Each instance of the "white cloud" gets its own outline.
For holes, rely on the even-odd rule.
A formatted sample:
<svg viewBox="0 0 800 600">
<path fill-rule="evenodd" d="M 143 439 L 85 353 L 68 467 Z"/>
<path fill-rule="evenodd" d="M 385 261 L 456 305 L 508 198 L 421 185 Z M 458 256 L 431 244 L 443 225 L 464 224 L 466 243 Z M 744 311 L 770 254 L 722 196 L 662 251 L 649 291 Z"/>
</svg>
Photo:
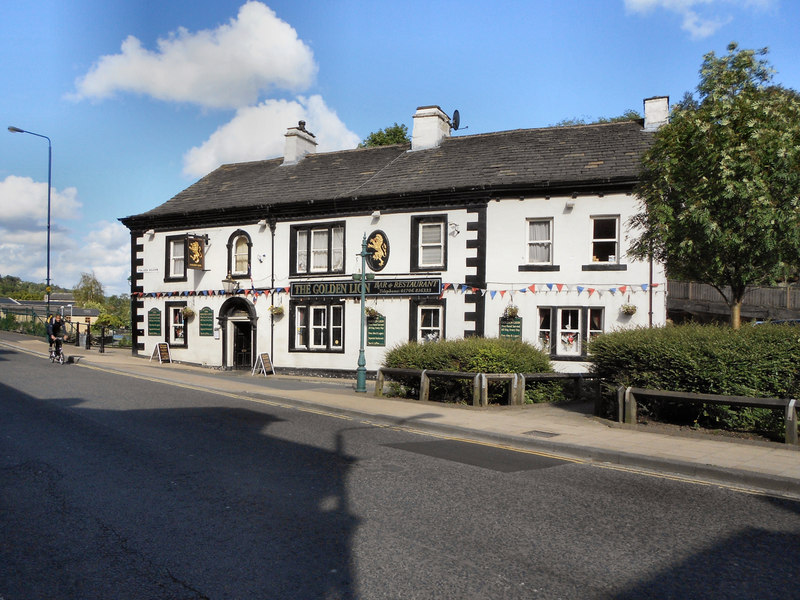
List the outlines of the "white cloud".
<svg viewBox="0 0 800 600">
<path fill-rule="evenodd" d="M 79 282 L 81 273 L 94 271 L 98 279 L 104 285 L 107 294 L 127 293 L 129 289 L 127 281 L 130 269 L 130 236 L 128 230 L 120 223 L 101 222 L 90 226 L 81 238 L 76 241 L 68 223 L 80 217 L 81 204 L 77 199 L 77 189 L 69 188 L 59 191 L 53 188 L 51 194 L 50 278 L 53 285 L 70 288 Z M 26 281 L 45 283 L 47 275 L 47 184 L 36 182 L 27 177 L 9 176 L 0 182 L 0 237 L 0 274 L 16 276 Z"/>
<path fill-rule="evenodd" d="M 183 28 L 158 41 L 158 51 L 146 50 L 137 38 L 130 36 L 123 42 L 120 54 L 102 56 L 88 73 L 76 81 L 77 93 L 72 97 L 102 99 L 118 91 L 145 94 L 164 101 L 189 102 L 211 108 L 237 108 L 257 102 L 261 92 L 279 89 L 298 91 L 305 89 L 313 82 L 317 69 L 311 49 L 298 38 L 296 31 L 261 2 L 250 1 L 241 7 L 237 17 L 215 29 L 192 33 Z"/>
<path fill-rule="evenodd" d="M 360 138 L 346 127 L 333 110 L 328 107 L 319 95 L 300 97 L 293 101 L 279 100 L 267 100 L 256 106 L 239 109 L 233 119 L 215 131 L 205 143 L 188 151 L 184 157 L 184 171 L 186 175 L 199 177 L 208 173 L 222 164 L 260 160 L 283 155 L 286 130 L 302 120 L 306 121 L 308 130 L 316 136 L 317 152 L 322 152 L 353 148 L 359 143 Z"/>
<path fill-rule="evenodd" d="M 19 231 L 34 231 L 47 225 L 47 184 L 36 182 L 30 178 L 11 175 L 0 181 L 0 205 L 3 209 L 0 213 L 0 227 L 9 227 Z M 77 212 L 81 207 L 81 203 L 77 201 L 77 190 L 73 186 L 60 192 L 51 187 L 51 222 L 66 219 L 75 219 L 79 216 Z"/>
<path fill-rule="evenodd" d="M 0 205 L 3 209 L 0 213 L 0 274 L 17 276 L 26 281 L 45 282 L 47 277 L 47 184 L 36 182 L 30 178 L 10 175 L 0 182 Z M 79 218 L 81 204 L 77 199 L 77 190 L 71 187 L 61 191 L 51 188 L 51 233 L 50 237 L 51 281 L 56 281 L 57 270 L 55 265 L 58 252 L 74 245 L 63 222 Z M 72 283 L 58 279 L 59 286 Z"/>
<path fill-rule="evenodd" d="M 85 236 L 82 244 L 63 253 L 60 257 L 60 265 L 71 274 L 72 286 L 79 281 L 81 273 L 93 273 L 103 286 L 106 295 L 119 295 L 130 291 L 128 280 L 131 267 L 130 231 L 120 223 L 116 222 L 101 221 L 91 225 L 90 230 Z"/>
<path fill-rule="evenodd" d="M 702 39 L 712 35 L 725 25 L 732 21 L 732 17 L 718 14 L 724 12 L 723 7 L 737 6 L 755 10 L 769 10 L 774 4 L 774 0 L 624 0 L 626 9 L 631 12 L 646 15 L 659 8 L 675 13 L 682 18 L 681 28 L 689 33 L 693 39 Z"/>
</svg>

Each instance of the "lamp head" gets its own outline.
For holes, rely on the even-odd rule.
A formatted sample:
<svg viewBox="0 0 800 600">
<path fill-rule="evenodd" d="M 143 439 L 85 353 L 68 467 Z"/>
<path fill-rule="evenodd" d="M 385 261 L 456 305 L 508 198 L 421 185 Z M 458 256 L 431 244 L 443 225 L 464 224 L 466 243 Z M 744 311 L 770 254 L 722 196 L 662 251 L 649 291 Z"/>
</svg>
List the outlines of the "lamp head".
<svg viewBox="0 0 800 600">
<path fill-rule="evenodd" d="M 13 126 L 9 126 L 8 129 L 10 132 L 17 133 L 25 133 L 25 131 L 19 128 Z"/>
</svg>

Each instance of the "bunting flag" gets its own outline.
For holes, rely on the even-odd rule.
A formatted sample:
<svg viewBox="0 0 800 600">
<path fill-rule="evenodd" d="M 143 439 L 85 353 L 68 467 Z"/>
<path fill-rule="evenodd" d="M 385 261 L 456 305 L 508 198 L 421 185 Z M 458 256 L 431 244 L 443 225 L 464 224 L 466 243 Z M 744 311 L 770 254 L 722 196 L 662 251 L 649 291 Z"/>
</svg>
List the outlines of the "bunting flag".
<svg viewBox="0 0 800 600">
<path fill-rule="evenodd" d="M 649 292 L 666 293 L 661 290 L 655 290 L 662 284 L 652 283 L 613 285 L 605 288 L 591 287 L 585 284 L 576 284 L 552 283 L 538 284 L 534 283 L 521 288 L 510 287 L 503 289 L 495 289 L 491 290 L 463 283 L 442 282 L 440 298 L 447 292 L 465 294 L 470 293 L 484 296 L 488 294 L 491 299 L 499 297 L 504 300 L 507 293 L 513 301 L 513 293 L 549 293 L 554 291 L 558 293 L 568 293 L 574 290 L 579 295 L 586 291 L 590 297 L 595 293 L 600 297 L 607 292 L 613 295 L 630 293 Z M 149 292 L 138 291 L 130 293 L 132 298 L 162 298 L 202 296 L 221 296 L 242 295 L 252 298 L 255 303 L 262 294 L 272 294 L 291 293 L 291 286 L 256 289 L 252 277 L 250 289 L 238 288 L 230 292 L 223 290 L 193 290 Z"/>
</svg>

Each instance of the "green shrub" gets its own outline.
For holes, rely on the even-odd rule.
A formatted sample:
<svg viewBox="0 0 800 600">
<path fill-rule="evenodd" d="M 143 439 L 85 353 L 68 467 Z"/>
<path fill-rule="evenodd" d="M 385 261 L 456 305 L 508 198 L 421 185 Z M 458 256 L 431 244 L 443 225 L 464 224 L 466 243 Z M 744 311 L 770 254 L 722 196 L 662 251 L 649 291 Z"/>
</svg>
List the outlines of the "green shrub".
<svg viewBox="0 0 800 600">
<path fill-rule="evenodd" d="M 800 391 L 800 331 L 797 327 L 771 325 L 745 326 L 738 330 L 720 326 L 692 324 L 660 328 L 623 330 L 598 336 L 589 347 L 595 373 L 601 376 L 606 385 L 607 413 L 618 386 L 630 386 L 661 390 L 759 397 L 796 397 Z M 782 414 L 768 409 L 656 401 L 640 403 L 642 415 L 656 420 L 727 429 L 757 431 L 775 436 L 780 434 L 783 426 Z"/>
<path fill-rule="evenodd" d="M 534 373 L 553 372 L 549 357 L 532 345 L 517 340 L 472 337 L 468 338 L 421 343 L 411 342 L 394 347 L 386 354 L 383 367 L 467 372 L 474 373 Z M 430 398 L 446 402 L 469 403 L 472 399 L 472 381 L 431 378 Z M 564 399 L 560 383 L 544 382 L 533 382 L 526 386 L 526 402 L 558 401 Z M 411 397 L 418 397 L 419 377 L 397 378 L 397 385 L 392 388 L 396 394 Z M 491 403 L 506 403 L 508 383 L 489 383 L 489 397 Z"/>
</svg>

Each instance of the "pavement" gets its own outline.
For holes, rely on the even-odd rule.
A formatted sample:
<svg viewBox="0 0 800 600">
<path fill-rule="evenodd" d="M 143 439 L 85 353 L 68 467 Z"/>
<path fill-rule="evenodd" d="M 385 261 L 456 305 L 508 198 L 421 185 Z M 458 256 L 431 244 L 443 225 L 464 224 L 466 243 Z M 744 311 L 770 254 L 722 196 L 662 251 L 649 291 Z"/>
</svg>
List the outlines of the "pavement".
<svg viewBox="0 0 800 600">
<path fill-rule="evenodd" d="M 712 433 L 648 430 L 648 425 L 625 425 L 594 416 L 592 404 L 578 403 L 476 407 L 374 396 L 374 382 L 368 382 L 366 394 L 355 392 L 355 380 L 331 379 L 282 375 L 253 375 L 248 371 L 229 371 L 178 363 L 159 363 L 158 359 L 134 356 L 129 349 L 107 348 L 101 354 L 99 350 L 64 345 L 69 364 L 52 368 L 79 368 L 98 369 L 231 396 L 269 405 L 297 407 L 435 435 L 541 453 L 602 467 L 626 470 L 751 492 L 800 499 L 800 446 L 727 437 Z M 48 349 L 45 339 L 0 332 L 0 346 L 30 353 L 46 359 Z"/>
</svg>

